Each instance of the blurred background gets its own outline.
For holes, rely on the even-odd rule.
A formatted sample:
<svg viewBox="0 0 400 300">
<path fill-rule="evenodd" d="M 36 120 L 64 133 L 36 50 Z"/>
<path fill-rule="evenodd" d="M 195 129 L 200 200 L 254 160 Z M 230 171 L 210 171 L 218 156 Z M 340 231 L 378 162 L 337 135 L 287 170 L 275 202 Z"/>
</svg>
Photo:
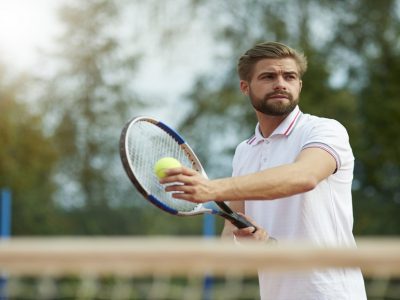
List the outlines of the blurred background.
<svg viewBox="0 0 400 300">
<path fill-rule="evenodd" d="M 355 222 L 354 235 L 399 235 L 400 228 L 400 2 L 393 0 L 344 0 L 338 1 L 316 0 L 229 0 L 111 1 L 107 0 L 67 1 L 35 0 L 0 0 L 0 187 L 5 198 L 12 198 L 10 234 L 14 236 L 37 235 L 202 235 L 203 217 L 180 218 L 165 214 L 140 198 L 128 180 L 120 163 L 118 144 L 120 132 L 125 123 L 134 116 L 145 114 L 158 118 L 178 129 L 201 158 L 210 177 L 230 176 L 232 155 L 237 144 L 254 133 L 255 117 L 247 99 L 240 93 L 235 69 L 238 57 L 256 43 L 268 40 L 279 41 L 305 52 L 309 60 L 309 69 L 304 78 L 300 106 L 302 111 L 339 120 L 348 130 L 356 161 L 353 195 Z M 222 223 L 217 220 L 217 233 Z"/>
</svg>

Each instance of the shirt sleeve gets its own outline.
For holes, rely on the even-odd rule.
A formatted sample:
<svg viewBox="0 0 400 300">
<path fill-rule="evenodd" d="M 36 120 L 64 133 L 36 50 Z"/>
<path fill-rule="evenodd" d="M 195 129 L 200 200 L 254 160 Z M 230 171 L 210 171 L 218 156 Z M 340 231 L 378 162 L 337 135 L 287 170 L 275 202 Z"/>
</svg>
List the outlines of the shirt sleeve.
<svg viewBox="0 0 400 300">
<path fill-rule="evenodd" d="M 335 173 L 345 164 L 349 163 L 353 163 L 354 159 L 351 147 L 349 141 L 349 137 L 347 132 L 344 126 L 338 122 L 334 120 L 330 119 L 321 119 L 320 122 L 316 123 L 311 129 L 301 149 L 314 148 L 319 148 L 324 150 L 328 152 L 335 159 L 336 163 L 336 168 Z"/>
</svg>

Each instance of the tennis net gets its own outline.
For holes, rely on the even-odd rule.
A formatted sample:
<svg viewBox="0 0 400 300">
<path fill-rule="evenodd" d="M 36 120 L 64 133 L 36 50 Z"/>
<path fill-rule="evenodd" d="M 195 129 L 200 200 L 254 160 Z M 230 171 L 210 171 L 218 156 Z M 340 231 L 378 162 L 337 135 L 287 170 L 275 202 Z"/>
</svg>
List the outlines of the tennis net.
<svg viewBox="0 0 400 300">
<path fill-rule="evenodd" d="M 155 237 L 151 238 L 130 238 L 125 237 L 111 238 L 16 238 L 0 241 L 0 299 L 175 299 L 259 299 L 257 270 L 261 268 L 276 272 L 345 267 L 360 267 L 366 280 L 368 299 L 400 299 L 400 239 L 358 239 L 358 249 L 320 247 L 302 244 L 279 243 L 273 246 L 253 243 L 238 245 L 217 239 Z"/>
</svg>

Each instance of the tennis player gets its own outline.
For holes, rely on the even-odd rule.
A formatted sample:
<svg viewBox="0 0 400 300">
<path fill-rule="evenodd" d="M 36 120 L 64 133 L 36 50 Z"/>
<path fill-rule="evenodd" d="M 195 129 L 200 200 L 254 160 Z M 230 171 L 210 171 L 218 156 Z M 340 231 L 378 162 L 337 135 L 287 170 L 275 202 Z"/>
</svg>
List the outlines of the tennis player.
<svg viewBox="0 0 400 300">
<path fill-rule="evenodd" d="M 346 129 L 337 121 L 303 113 L 299 107 L 299 98 L 303 84 L 302 77 L 307 68 L 307 60 L 303 54 L 283 44 L 275 42 L 266 42 L 255 46 L 240 57 L 238 64 L 238 72 L 240 79 L 240 91 L 249 98 L 254 109 L 258 122 L 253 136 L 238 145 L 233 160 L 233 177 L 213 180 L 207 180 L 192 170 L 186 168 L 170 169 L 164 183 L 178 181 L 182 184 L 167 187 L 168 191 L 176 192 L 173 197 L 194 202 L 205 202 L 211 199 L 216 201 L 228 200 L 232 208 L 250 217 L 257 225 L 257 231 L 253 234 L 253 228 L 237 229 L 227 221 L 221 235 L 240 238 L 244 237 L 268 241 L 270 235 L 279 240 L 308 242 L 320 246 L 334 246 L 357 247 L 352 232 L 353 220 L 351 186 L 353 177 L 354 159 Z M 330 269 L 298 273 L 271 274 L 267 272 L 260 272 L 259 277 L 261 299 L 286 300 L 342 300 L 364 300 L 366 296 L 363 278 L 359 269 Z"/>
</svg>

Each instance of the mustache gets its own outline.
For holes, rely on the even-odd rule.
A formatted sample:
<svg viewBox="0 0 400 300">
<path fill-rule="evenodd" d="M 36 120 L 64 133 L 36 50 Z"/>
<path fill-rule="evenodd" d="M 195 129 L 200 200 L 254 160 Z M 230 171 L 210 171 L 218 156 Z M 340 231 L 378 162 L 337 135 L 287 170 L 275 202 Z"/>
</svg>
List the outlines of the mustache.
<svg viewBox="0 0 400 300">
<path fill-rule="evenodd" d="M 264 98 L 267 99 L 271 97 L 281 95 L 285 96 L 289 99 L 292 99 L 292 95 L 289 93 L 285 91 L 276 91 L 274 92 L 273 92 L 266 94 Z"/>
</svg>

